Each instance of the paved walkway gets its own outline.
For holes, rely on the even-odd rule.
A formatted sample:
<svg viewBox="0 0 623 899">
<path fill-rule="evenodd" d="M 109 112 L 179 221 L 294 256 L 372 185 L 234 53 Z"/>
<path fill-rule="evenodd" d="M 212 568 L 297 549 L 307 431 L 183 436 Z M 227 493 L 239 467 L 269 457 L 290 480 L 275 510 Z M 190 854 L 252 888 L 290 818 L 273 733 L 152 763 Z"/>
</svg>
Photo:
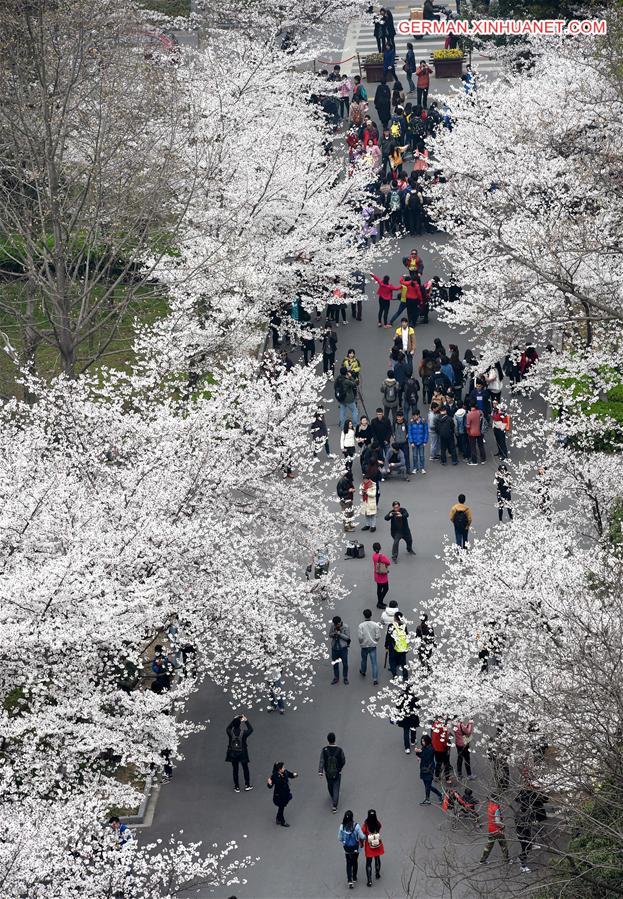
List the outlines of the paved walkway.
<svg viewBox="0 0 623 899">
<path fill-rule="evenodd" d="M 248 712 L 255 731 L 249 742 L 254 792 L 233 793 L 230 765 L 224 763 L 227 741 L 224 729 L 234 715 L 225 698 L 207 684 L 194 698 L 189 709 L 191 720 L 209 722 L 203 731 L 191 737 L 183 748 L 187 759 L 176 768 L 174 780 L 162 788 L 152 828 L 143 832 L 145 838 L 165 837 L 183 830 L 183 840 L 202 840 L 207 847 L 237 840 L 241 853 L 262 859 L 248 871 L 248 885 L 200 891 L 199 895 L 261 899 L 322 899 L 352 895 L 346 885 L 344 853 L 336 838 L 342 812 L 349 807 L 361 822 L 369 808 L 375 808 L 382 823 L 386 850 L 381 878 L 368 892 L 362 871 L 356 889 L 372 896 L 405 897 L 404 878 L 410 874 L 412 852 L 421 864 L 433 861 L 446 840 L 449 824 L 437 807 L 420 807 L 423 796 L 417 756 L 404 754 L 401 729 L 369 716 L 362 708 L 373 689 L 370 676 L 364 680 L 358 673 L 358 649 L 351 651 L 351 685 L 330 685 L 332 674 L 329 659 L 319 668 L 310 702 L 281 716 L 264 712 Z M 494 461 L 491 457 L 486 467 L 428 465 L 427 475 L 412 475 L 410 483 L 382 484 L 377 539 L 389 550 L 389 526 L 381 519 L 398 497 L 409 511 L 417 557 L 402 555 L 392 574 L 389 599 L 396 598 L 409 620 L 432 608 L 430 584 L 441 573 L 440 548 L 452 529 L 447 515 L 459 492 L 465 492 L 474 514 L 474 534 L 497 523 L 493 489 Z M 364 401 L 371 415 L 380 399 L 379 385 L 385 376 L 392 332 L 376 328 L 375 284 L 368 287 L 370 302 L 364 305 L 363 321 L 338 327 L 338 361 L 353 347 L 363 365 Z M 354 633 L 364 607 L 377 612 L 370 560 L 372 535 L 359 534 L 368 554 L 365 560 L 339 562 L 352 592 L 337 610 Z M 339 815 L 332 815 L 326 787 L 317 774 L 318 757 L 329 730 L 334 730 L 346 755 Z M 294 799 L 286 811 L 290 829 L 276 828 L 271 794 L 264 784 L 278 758 L 301 776 L 292 784 Z M 445 239 L 444 235 L 403 239 L 392 261 L 374 272 L 397 278 L 404 272 L 401 258 L 416 246 L 425 263 L 425 278 L 441 272 L 434 250 Z M 456 342 L 463 356 L 467 338 L 438 324 L 433 313 L 430 324 L 417 327 L 417 357 L 439 336 L 445 344 Z M 451 835 L 452 842 L 468 864 L 477 859 L 479 851 L 460 833 Z M 441 896 L 441 889 L 434 877 L 419 881 L 418 897 Z M 327 414 L 332 449 L 340 451 L 335 402 Z M 432 93 L 449 92 L 451 82 L 434 82 Z M 388 682 L 389 672 L 381 673 L 381 687 Z M 333 478 L 327 488 L 335 496 Z M 357 459 L 354 470 L 358 479 L 360 467 Z M 327 624 L 335 611 L 327 609 Z M 478 756 L 473 767 L 478 775 Z"/>
</svg>

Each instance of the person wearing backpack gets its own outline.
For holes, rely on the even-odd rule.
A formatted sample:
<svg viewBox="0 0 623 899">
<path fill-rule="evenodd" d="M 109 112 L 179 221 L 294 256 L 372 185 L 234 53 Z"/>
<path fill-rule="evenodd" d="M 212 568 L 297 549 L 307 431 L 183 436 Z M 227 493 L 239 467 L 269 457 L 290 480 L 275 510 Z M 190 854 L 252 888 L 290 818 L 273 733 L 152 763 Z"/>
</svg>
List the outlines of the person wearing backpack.
<svg viewBox="0 0 623 899">
<path fill-rule="evenodd" d="M 338 839 L 344 848 L 346 863 L 347 880 L 349 889 L 353 889 L 357 878 L 359 853 L 360 847 L 365 841 L 366 837 L 358 823 L 355 823 L 352 810 L 347 810 L 344 815 L 342 823 L 338 830 Z"/>
<path fill-rule="evenodd" d="M 240 793 L 239 776 L 239 766 L 242 765 L 245 784 L 245 792 L 253 789 L 250 783 L 249 760 L 247 745 L 248 738 L 253 733 L 253 729 L 247 718 L 243 714 L 235 717 L 227 727 L 226 731 L 228 738 L 228 747 L 226 755 L 226 761 L 231 763 L 233 776 L 234 788 L 235 792 Z"/>
<path fill-rule="evenodd" d="M 388 628 L 388 637 L 392 642 L 393 653 L 391 655 L 390 668 L 393 678 L 397 677 L 399 667 L 402 671 L 403 680 L 407 680 L 408 675 L 408 671 L 406 662 L 409 649 L 409 642 L 408 629 L 404 621 L 401 613 L 397 612 L 394 617 L 394 621 Z"/>
<path fill-rule="evenodd" d="M 359 422 L 359 416 L 356 403 L 357 387 L 352 375 L 345 366 L 341 366 L 339 375 L 336 379 L 334 386 L 334 394 L 339 406 L 339 418 L 340 428 L 343 428 L 347 418 L 350 418 L 356 427 Z"/>
<path fill-rule="evenodd" d="M 382 553 L 381 543 L 375 542 L 373 548 L 372 560 L 374 581 L 376 585 L 377 597 L 377 608 L 385 609 L 386 605 L 384 599 L 388 592 L 389 588 L 389 581 L 388 574 L 391 563 L 389 558 Z"/>
<path fill-rule="evenodd" d="M 378 880 L 381 876 L 381 857 L 384 853 L 384 847 L 380 836 L 381 824 L 374 809 L 370 809 L 361 829 L 366 838 L 364 845 L 364 850 L 366 861 L 366 866 L 367 886 L 372 887 L 372 860 L 374 860 L 375 870 L 375 878 Z"/>
<path fill-rule="evenodd" d="M 394 420 L 399 403 L 399 386 L 392 369 L 387 371 L 387 376 L 379 389 L 383 396 L 384 415 L 389 418 L 390 411 Z"/>
<path fill-rule="evenodd" d="M 472 400 L 470 403 L 470 410 L 466 416 L 466 432 L 468 437 L 471 457 L 467 465 L 478 465 L 477 451 L 479 451 L 481 464 L 486 464 L 486 455 L 482 428 L 484 415 L 476 406 L 476 402 Z"/>
<path fill-rule="evenodd" d="M 420 385 L 418 380 L 411 374 L 408 378 L 404 386 L 403 397 L 403 407 L 405 415 L 405 419 L 410 423 L 412 416 L 418 413 Z"/>
<path fill-rule="evenodd" d="M 320 777 L 325 776 L 327 787 L 332 803 L 332 812 L 336 814 L 339 800 L 341 777 L 341 772 L 346 763 L 345 755 L 341 747 L 335 745 L 337 740 L 334 732 L 327 733 L 327 744 L 321 751 L 318 771 Z"/>
<path fill-rule="evenodd" d="M 450 514 L 450 519 L 454 527 L 456 544 L 462 548 L 467 548 L 469 529 L 472 523 L 472 513 L 469 507 L 465 504 L 466 496 L 462 493 L 458 495 L 457 502 L 451 507 Z"/>
</svg>

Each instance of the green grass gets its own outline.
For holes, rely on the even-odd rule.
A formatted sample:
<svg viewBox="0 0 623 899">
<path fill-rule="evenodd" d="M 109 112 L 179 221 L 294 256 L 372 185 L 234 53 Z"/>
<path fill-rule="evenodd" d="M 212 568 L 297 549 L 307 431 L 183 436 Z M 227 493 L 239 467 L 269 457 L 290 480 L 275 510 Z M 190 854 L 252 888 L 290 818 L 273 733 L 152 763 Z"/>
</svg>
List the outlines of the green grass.
<svg viewBox="0 0 623 899">
<path fill-rule="evenodd" d="M 129 305 L 105 353 L 89 368 L 94 373 L 105 366 L 128 371 L 134 361 L 133 345 L 137 318 L 142 324 L 150 325 L 166 315 L 168 309 L 166 300 L 156 286 L 146 285 L 140 289 Z M 16 382 L 18 368 L 2 346 L 0 353 L 0 396 L 5 397 L 17 396 L 22 398 L 22 389 Z M 42 342 L 37 349 L 37 373 L 46 379 L 61 372 L 60 356 L 55 347 Z M 5 335 L 19 356 L 23 350 L 22 329 L 15 317 L 5 312 L 0 312 L 0 331 Z M 24 303 L 24 287 L 19 281 L 5 281 L 0 284 L 0 292 L 4 305 L 10 304 L 17 307 Z M 90 356 L 87 346 L 81 346 L 78 351 L 78 363 L 75 369 L 80 372 L 84 363 Z M 42 328 L 45 328 L 45 317 L 40 309 L 36 317 Z M 121 286 L 120 291 L 127 290 Z"/>
<path fill-rule="evenodd" d="M 191 0 L 142 0 L 141 5 L 144 9 L 151 10 L 172 17 L 188 17 L 191 12 Z"/>
</svg>

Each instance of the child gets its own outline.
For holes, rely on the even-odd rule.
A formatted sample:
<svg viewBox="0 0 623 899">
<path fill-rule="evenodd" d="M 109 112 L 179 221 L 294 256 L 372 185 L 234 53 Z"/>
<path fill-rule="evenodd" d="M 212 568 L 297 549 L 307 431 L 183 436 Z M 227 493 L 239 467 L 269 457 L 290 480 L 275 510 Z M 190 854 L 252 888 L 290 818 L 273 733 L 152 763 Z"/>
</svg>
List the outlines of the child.
<svg viewBox="0 0 623 899">
<path fill-rule="evenodd" d="M 412 473 L 416 473 L 420 470 L 422 474 L 426 473 L 425 466 L 425 453 L 424 448 L 429 438 L 429 428 L 427 423 L 422 420 L 420 410 L 416 409 L 412 415 L 408 430 L 409 438 L 409 443 L 412 448 L 413 464 L 412 469 Z"/>
</svg>

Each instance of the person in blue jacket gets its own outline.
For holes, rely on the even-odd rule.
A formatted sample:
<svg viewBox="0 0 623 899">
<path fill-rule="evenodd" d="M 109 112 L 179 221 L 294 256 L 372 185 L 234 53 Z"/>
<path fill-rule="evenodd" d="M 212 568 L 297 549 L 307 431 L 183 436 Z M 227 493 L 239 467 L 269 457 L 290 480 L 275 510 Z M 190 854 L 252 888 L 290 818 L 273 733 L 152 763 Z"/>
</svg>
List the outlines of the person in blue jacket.
<svg viewBox="0 0 623 899">
<path fill-rule="evenodd" d="M 366 838 L 359 824 L 354 821 L 354 815 L 352 810 L 347 810 L 344 814 L 343 820 L 338 830 L 338 839 L 344 848 L 346 863 L 347 879 L 349 889 L 353 889 L 357 878 L 358 862 L 360 847 L 365 842 Z"/>
<path fill-rule="evenodd" d="M 429 439 L 429 430 L 428 423 L 422 419 L 420 410 L 416 409 L 413 414 L 409 423 L 408 430 L 408 434 L 409 444 L 412 448 L 412 473 L 416 473 L 420 471 L 425 474 L 425 453 L 424 448 Z"/>
</svg>

